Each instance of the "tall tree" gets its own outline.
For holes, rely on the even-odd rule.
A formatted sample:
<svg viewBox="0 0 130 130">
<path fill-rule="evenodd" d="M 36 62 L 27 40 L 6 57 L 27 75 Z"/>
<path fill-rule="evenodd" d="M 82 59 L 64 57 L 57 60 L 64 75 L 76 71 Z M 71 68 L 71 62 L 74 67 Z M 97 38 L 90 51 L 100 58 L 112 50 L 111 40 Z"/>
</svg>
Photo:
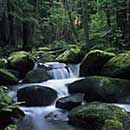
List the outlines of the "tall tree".
<svg viewBox="0 0 130 130">
<path fill-rule="evenodd" d="M 74 35 L 76 43 L 77 42 L 79 42 L 79 38 L 75 27 L 74 25 L 74 21 L 72 17 L 72 8 L 69 7 L 72 7 L 72 1 L 71 0 L 67 0 L 63 2 L 65 6 L 66 11 L 67 11 L 70 22 L 70 23 L 72 30 L 72 31 Z M 70 3 L 70 1 L 71 1 L 71 2 Z M 71 4 L 71 5 L 70 6 L 70 4 Z"/>
<path fill-rule="evenodd" d="M 88 2 L 90 1 L 86 0 L 82 0 L 82 4 L 83 16 L 83 23 L 85 36 L 86 42 L 87 45 L 89 41 L 89 17 L 88 6 Z"/>
</svg>

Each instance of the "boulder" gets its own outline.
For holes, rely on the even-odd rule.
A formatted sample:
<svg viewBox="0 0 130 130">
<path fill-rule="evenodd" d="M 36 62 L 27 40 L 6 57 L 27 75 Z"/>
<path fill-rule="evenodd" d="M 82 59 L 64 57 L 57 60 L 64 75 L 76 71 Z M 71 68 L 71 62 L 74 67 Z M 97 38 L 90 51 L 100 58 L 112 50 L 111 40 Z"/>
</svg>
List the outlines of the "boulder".
<svg viewBox="0 0 130 130">
<path fill-rule="evenodd" d="M 86 130 L 127 130 L 129 129 L 124 129 L 126 121 L 129 116 L 129 114 L 123 109 L 119 107 L 109 104 L 102 103 L 98 103 L 94 102 L 96 103 L 91 103 L 83 105 L 73 109 L 69 114 L 69 123 L 75 126 L 82 127 L 80 128 L 85 128 Z"/>
<path fill-rule="evenodd" d="M 23 80 L 24 83 L 37 83 L 49 80 L 50 78 L 51 80 L 51 78 L 48 73 L 46 69 L 41 69 L 37 68 L 37 69 L 32 70 L 28 72 Z"/>
<path fill-rule="evenodd" d="M 70 93 L 85 93 L 85 98 L 83 98 L 87 101 L 98 101 L 109 102 L 126 103 L 130 103 L 130 96 L 129 98 L 130 92 L 130 82 L 129 80 L 125 80 L 121 79 L 111 78 L 99 76 L 91 76 L 89 77 L 84 78 L 86 79 L 82 79 L 78 81 L 72 82 L 74 83 L 69 84 L 68 88 Z"/>
<path fill-rule="evenodd" d="M 11 54 L 8 58 L 8 65 L 9 69 L 13 69 L 19 71 L 21 75 L 22 78 L 28 71 L 32 70 L 34 66 L 34 62 L 32 56 L 27 52 L 21 51 L 17 51 L 19 52 L 15 52 Z"/>
<path fill-rule="evenodd" d="M 126 79 L 130 79 L 130 52 L 126 52 L 128 53 L 124 53 L 117 55 L 118 56 L 112 58 L 111 60 L 106 63 L 102 69 L 101 74 L 107 76 L 118 78 Z"/>
<path fill-rule="evenodd" d="M 83 100 L 84 94 L 72 94 L 72 95 L 58 99 L 56 103 L 56 107 L 59 108 L 67 110 L 72 110 L 73 108 L 78 106 L 82 104 Z"/>
<path fill-rule="evenodd" d="M 101 70 L 105 63 L 109 61 L 109 60 L 115 56 L 115 54 L 113 53 L 107 52 L 100 50 L 93 50 L 91 51 L 87 54 L 86 55 L 82 62 L 81 61 L 80 72 L 80 76 L 88 76 L 99 75 Z"/>
<path fill-rule="evenodd" d="M 76 47 L 72 48 L 68 50 L 67 50 L 60 55 L 56 58 L 57 61 L 67 63 L 76 64 L 81 62 L 84 56 L 84 55 L 80 48 Z"/>
<path fill-rule="evenodd" d="M 32 54 L 38 62 L 42 63 L 54 61 L 55 59 L 55 55 L 52 54 L 47 51 L 46 51 L 38 50 L 40 51 L 36 51 L 32 53 Z"/>
<path fill-rule="evenodd" d="M 23 88 L 19 89 L 17 93 L 17 95 L 18 101 L 23 102 L 23 101 L 25 102 L 24 105 L 27 106 L 47 106 L 53 104 L 57 97 L 57 92 L 54 90 L 50 88 L 42 86 L 38 86 L 34 85 L 36 86 L 30 86 Z"/>
<path fill-rule="evenodd" d="M 14 85 L 18 83 L 18 79 L 11 73 L 7 70 L 5 69 L 0 69 L 0 85 Z"/>
</svg>

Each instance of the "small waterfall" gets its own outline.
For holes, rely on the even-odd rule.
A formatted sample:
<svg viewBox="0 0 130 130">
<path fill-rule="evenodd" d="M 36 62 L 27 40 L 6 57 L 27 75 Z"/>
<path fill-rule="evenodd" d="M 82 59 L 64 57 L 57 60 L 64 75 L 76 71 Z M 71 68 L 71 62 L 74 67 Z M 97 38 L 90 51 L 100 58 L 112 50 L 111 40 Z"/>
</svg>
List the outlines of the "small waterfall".
<svg viewBox="0 0 130 130">
<path fill-rule="evenodd" d="M 80 65 L 81 64 L 68 64 L 68 67 L 70 71 L 71 71 L 73 76 L 75 77 L 79 77 Z"/>
<path fill-rule="evenodd" d="M 71 65 L 67 66 L 66 64 L 57 62 L 47 62 L 49 63 L 45 63 L 44 65 L 48 70 L 49 75 L 52 77 L 54 78 L 52 79 L 65 79 L 78 77 L 78 74 L 76 74 L 80 72 L 78 72 L 79 70 L 79 68 L 77 67 L 80 67 L 75 65 L 73 70 L 72 67 L 73 69 L 73 65 Z"/>
</svg>

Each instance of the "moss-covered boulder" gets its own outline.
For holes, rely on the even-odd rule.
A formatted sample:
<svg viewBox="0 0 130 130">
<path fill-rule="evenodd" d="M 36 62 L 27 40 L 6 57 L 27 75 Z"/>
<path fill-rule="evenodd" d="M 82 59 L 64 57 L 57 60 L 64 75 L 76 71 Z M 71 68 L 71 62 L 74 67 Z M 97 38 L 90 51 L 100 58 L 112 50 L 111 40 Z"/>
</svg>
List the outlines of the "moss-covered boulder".
<svg viewBox="0 0 130 130">
<path fill-rule="evenodd" d="M 126 52 L 128 53 L 124 53 L 120 54 L 113 58 L 105 64 L 102 70 L 101 74 L 107 76 L 119 78 L 126 79 L 130 79 L 130 52 Z"/>
<path fill-rule="evenodd" d="M 28 83 L 37 83 L 49 80 L 50 78 L 51 80 L 51 78 L 48 73 L 46 69 L 37 68 L 37 69 L 32 70 L 27 73 L 23 81 L 23 82 Z"/>
<path fill-rule="evenodd" d="M 16 77 L 11 73 L 5 69 L 0 69 L 0 85 L 13 85 L 18 83 L 18 78 Z"/>
<path fill-rule="evenodd" d="M 44 51 L 40 50 L 38 51 L 34 51 L 32 54 L 38 62 L 43 63 L 48 62 L 55 61 L 55 55 L 52 54 L 47 51 Z"/>
<path fill-rule="evenodd" d="M 113 53 L 107 52 L 100 50 L 93 50 L 91 51 L 87 54 L 86 55 L 82 62 L 81 61 L 80 72 L 80 76 L 86 76 L 99 75 L 101 70 L 105 63 L 109 61 L 109 60 L 115 56 L 115 54 Z"/>
<path fill-rule="evenodd" d="M 76 47 L 72 48 L 68 50 L 67 50 L 60 55 L 56 58 L 57 61 L 62 62 L 76 64 L 81 62 L 84 56 L 84 54 L 80 48 Z"/>
<path fill-rule="evenodd" d="M 96 101 L 111 102 L 126 103 L 130 103 L 130 97 L 129 99 L 130 91 L 130 81 L 128 80 L 118 79 L 99 76 L 91 76 L 84 79 L 82 79 L 78 81 L 76 81 L 70 84 L 68 87 L 70 93 L 86 93 L 85 98 L 86 101 Z"/>
<path fill-rule="evenodd" d="M 19 52 L 15 52 L 11 54 L 8 58 L 8 65 L 10 69 L 12 69 L 16 70 L 20 72 L 22 78 L 28 71 L 29 71 L 33 69 L 34 65 L 33 57 L 27 52 L 21 51 L 17 51 Z"/>
<path fill-rule="evenodd" d="M 81 127 L 86 129 L 87 130 L 126 130 L 128 129 L 124 129 L 125 123 L 129 115 L 125 110 L 116 106 L 108 104 L 102 103 L 88 103 L 90 104 L 86 104 L 73 109 L 69 114 L 69 123 L 75 126 Z"/>
<path fill-rule="evenodd" d="M 18 101 L 26 102 L 22 105 L 29 106 L 47 106 L 53 104 L 57 97 L 57 92 L 54 90 L 45 86 L 44 86 L 32 85 L 34 86 L 29 86 L 22 88 L 18 90 L 17 95 Z"/>
</svg>

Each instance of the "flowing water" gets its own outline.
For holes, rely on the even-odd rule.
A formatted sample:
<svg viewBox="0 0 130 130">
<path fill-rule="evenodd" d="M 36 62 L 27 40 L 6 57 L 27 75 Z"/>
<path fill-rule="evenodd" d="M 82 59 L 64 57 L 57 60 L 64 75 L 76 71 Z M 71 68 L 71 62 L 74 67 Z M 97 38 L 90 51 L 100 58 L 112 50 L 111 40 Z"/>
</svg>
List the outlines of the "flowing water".
<svg viewBox="0 0 130 130">
<path fill-rule="evenodd" d="M 64 110 L 56 108 L 55 107 L 55 103 L 51 105 L 46 107 L 21 107 L 20 109 L 24 111 L 26 115 L 24 119 L 18 122 L 18 126 L 19 130 L 80 130 L 67 124 L 68 119 L 67 116 L 68 112 Z M 55 62 L 49 62 L 51 63 L 46 63 L 44 64 L 47 69 L 48 69 L 48 73 L 53 77 L 53 80 L 49 80 L 45 82 L 41 83 L 29 84 L 20 84 L 14 87 L 14 91 L 12 93 L 15 98 L 17 98 L 16 95 L 16 91 L 20 88 L 26 87 L 31 85 L 35 85 L 46 86 L 51 88 L 57 91 L 58 95 L 58 98 L 64 97 L 69 95 L 66 85 L 82 78 L 78 78 L 79 74 L 79 65 L 69 65 L 67 66 L 66 64 Z M 50 115 L 52 116 L 49 116 Z"/>
<path fill-rule="evenodd" d="M 54 102 L 54 104 L 44 107 L 21 107 L 20 109 L 24 111 L 26 115 L 24 119 L 19 121 L 17 124 L 19 130 L 81 130 L 81 129 L 70 126 L 67 122 L 68 120 L 67 116 L 68 112 L 64 110 L 56 108 Z M 53 62 L 48 62 L 50 63 L 45 63 L 44 65 L 48 70 L 48 75 L 49 73 L 52 78 L 53 76 L 53 80 L 49 80 L 45 82 L 41 83 L 29 84 L 20 84 L 14 87 L 14 91 L 12 92 L 13 96 L 17 99 L 16 95 L 16 91 L 20 88 L 21 88 L 33 85 L 39 85 L 44 87 L 45 86 L 49 87 L 57 91 L 58 95 L 58 98 L 64 97 L 69 95 L 66 85 L 73 82 L 77 80 L 78 80 L 82 79 L 77 77 L 79 77 L 79 66 L 81 65 L 67 65 L 63 63 Z M 130 105 L 124 104 L 114 104 L 125 109 L 130 112 Z"/>
<path fill-rule="evenodd" d="M 48 70 L 49 75 L 52 77 L 54 78 L 52 79 L 64 79 L 78 77 L 78 72 L 79 74 L 78 67 L 80 66 L 76 65 L 73 65 L 74 67 L 73 71 L 72 68 L 73 68 L 71 64 L 71 67 L 70 67 L 63 63 L 55 62 L 47 62 L 49 63 L 45 63 L 44 65 Z"/>
</svg>

